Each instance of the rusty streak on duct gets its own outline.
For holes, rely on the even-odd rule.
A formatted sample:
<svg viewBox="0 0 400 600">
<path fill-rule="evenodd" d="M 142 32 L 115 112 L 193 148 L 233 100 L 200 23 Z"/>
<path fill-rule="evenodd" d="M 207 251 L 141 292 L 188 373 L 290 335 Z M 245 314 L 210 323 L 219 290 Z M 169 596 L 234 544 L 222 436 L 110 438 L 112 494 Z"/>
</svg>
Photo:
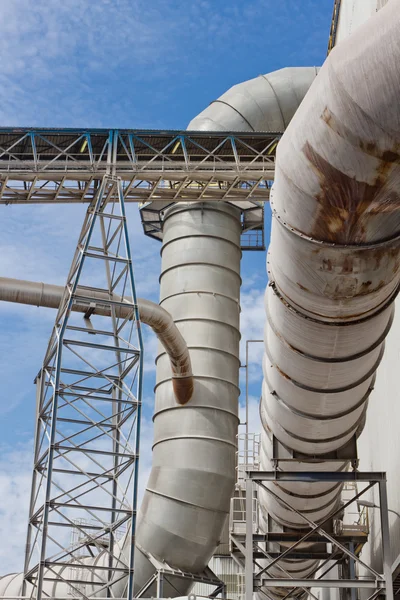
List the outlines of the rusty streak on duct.
<svg viewBox="0 0 400 600">
<path fill-rule="evenodd" d="M 148 300 L 138 298 L 138 307 L 141 321 L 152 328 L 169 357 L 172 373 L 172 383 L 176 401 L 181 405 L 185 405 L 192 397 L 194 386 L 190 355 L 185 340 L 175 324 L 170 313 L 160 306 Z M 7 278 L 0 278 L 0 301 L 5 301 L 43 307 L 58 309 L 65 289 L 61 286 Z M 78 288 L 76 300 L 71 310 L 87 314 L 94 313 L 104 316 L 111 316 L 110 304 L 101 300 L 108 300 L 103 293 L 91 291 L 91 296 L 95 295 L 99 299 L 94 307 L 84 301 L 84 291 Z M 115 307 L 117 317 L 123 318 L 131 314 L 131 304 L 126 307 Z M 115 296 L 113 300 L 119 300 Z"/>
<path fill-rule="evenodd" d="M 271 200 L 273 219 L 267 267 L 270 281 L 266 296 L 267 321 L 265 329 L 264 381 L 261 409 L 263 427 L 261 465 L 267 471 L 272 455 L 271 432 L 286 448 L 316 459 L 340 448 L 362 431 L 369 396 L 384 347 L 384 339 L 390 328 L 400 276 L 400 113 L 398 101 L 400 94 L 400 43 L 400 0 L 391 0 L 386 7 L 332 51 L 281 140 L 277 152 L 275 182 Z M 285 507 L 285 500 L 316 522 L 321 522 L 336 510 L 340 501 L 340 489 L 328 484 L 269 484 L 273 497 L 263 490 L 259 494 L 262 510 L 280 524 L 295 529 L 305 529 L 305 521 Z M 288 571 L 306 577 L 316 569 L 316 561 L 298 561 L 281 564 Z M 307 467 L 314 470 L 328 469 L 332 466 L 322 462 Z M 274 565 L 267 574 L 280 577 Z"/>
</svg>

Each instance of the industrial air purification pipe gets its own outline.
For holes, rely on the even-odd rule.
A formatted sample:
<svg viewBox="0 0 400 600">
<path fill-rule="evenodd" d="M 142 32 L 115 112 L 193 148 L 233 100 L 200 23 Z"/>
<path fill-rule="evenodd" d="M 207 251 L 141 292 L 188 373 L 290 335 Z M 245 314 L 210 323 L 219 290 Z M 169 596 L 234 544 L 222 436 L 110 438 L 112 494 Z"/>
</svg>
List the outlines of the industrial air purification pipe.
<svg viewBox="0 0 400 600">
<path fill-rule="evenodd" d="M 270 282 L 266 295 L 267 321 L 265 331 L 264 379 L 261 410 L 263 425 L 261 467 L 270 469 L 271 433 L 287 448 L 313 458 L 338 449 L 362 430 L 368 398 L 383 351 L 384 339 L 390 328 L 399 281 L 400 259 L 400 113 L 398 100 L 400 93 L 400 0 L 391 0 L 386 7 L 332 52 L 280 142 L 277 153 L 275 181 L 271 204 L 273 215 L 272 231 L 267 266 Z M 308 527 L 303 518 L 288 510 L 284 502 L 288 502 L 316 523 L 328 517 L 340 504 L 340 489 L 328 484 L 270 484 L 270 488 L 277 496 L 272 497 L 262 489 L 259 499 L 264 513 L 290 528 Z M 285 561 L 283 568 L 297 576 L 311 576 L 318 564 L 314 561 Z M 328 464 L 300 464 L 297 468 L 313 469 L 330 468 Z M 283 576 L 275 565 L 268 575 Z"/>
<path fill-rule="evenodd" d="M 400 0 L 391 0 L 381 12 L 333 51 L 279 145 L 272 207 L 274 215 L 268 265 L 266 348 L 261 412 L 263 424 L 261 468 L 270 469 L 271 433 L 289 450 L 314 458 L 339 448 L 361 430 L 368 397 L 393 313 L 392 303 L 399 282 L 400 182 L 400 43 Z M 227 513 L 234 480 L 234 466 L 238 377 L 240 224 L 238 209 L 223 204 L 178 205 L 171 208 L 165 218 L 162 255 L 161 300 L 188 341 L 196 377 L 193 398 L 182 410 L 176 406 L 164 352 L 157 358 L 157 375 L 154 462 L 138 523 L 135 577 L 139 588 L 154 571 L 145 554 L 150 553 L 171 565 L 194 572 L 204 569 L 216 545 Z M 190 123 L 190 129 L 231 130 L 284 130 L 316 73 L 314 69 L 286 70 L 235 86 Z M 288 483 L 270 485 L 275 497 L 259 494 L 263 512 L 289 528 L 303 528 L 305 524 L 285 507 L 286 498 L 315 522 L 328 517 L 340 503 L 340 489 L 326 484 L 298 484 L 295 490 Z M 287 561 L 281 566 L 296 576 L 308 576 L 317 567 L 314 561 Z M 190 586 L 187 582 L 165 590 L 166 595 L 184 594 Z M 332 468 L 327 463 L 307 463 L 307 470 Z M 270 575 L 282 574 L 275 566 Z"/>
<path fill-rule="evenodd" d="M 188 344 L 195 377 L 194 393 L 189 403 L 179 408 L 175 402 L 167 356 L 161 348 L 157 360 L 156 406 L 154 419 L 155 439 L 152 471 L 138 519 L 135 561 L 135 594 L 154 573 L 154 568 L 147 558 L 148 553 L 174 567 L 198 573 L 204 569 L 218 544 L 228 512 L 235 481 L 235 463 L 239 375 L 240 211 L 229 204 L 200 203 L 188 205 L 181 203 L 170 208 L 165 216 L 163 232 L 161 288 L 161 304 L 169 312 Z M 212 104 L 189 124 L 189 130 L 264 130 L 283 132 L 317 74 L 317 68 L 287 68 L 237 85 Z M 19 595 L 22 577 L 11 575 L 0 580 L 0 595 Z M 172 585 L 164 583 L 164 595 L 173 596 L 188 593 L 192 584 L 186 580 L 169 579 Z M 62 597 L 66 592 L 61 582 L 53 586 L 51 595 Z M 154 585 L 145 594 L 156 594 Z M 114 595 L 124 593 L 119 588 Z"/>
<path fill-rule="evenodd" d="M 193 377 L 189 352 L 185 341 L 169 313 L 160 306 L 148 300 L 138 298 L 138 307 L 140 318 L 143 323 L 150 326 L 157 336 L 161 344 L 167 353 L 172 374 L 172 383 L 176 401 L 181 405 L 186 404 L 190 399 L 193 393 Z M 55 285 L 0 277 L 0 301 L 4 301 L 29 305 L 58 309 L 64 293 L 64 287 Z M 92 296 L 96 298 L 95 306 L 90 306 L 87 301 L 79 300 L 79 286 L 77 287 L 76 300 L 72 306 L 72 310 L 77 312 L 86 313 L 91 309 L 98 315 L 111 316 L 111 310 L 108 302 L 101 303 L 106 300 L 110 297 L 104 292 L 98 291 L 91 291 Z M 116 307 L 116 317 L 125 318 L 132 313 L 131 304 L 127 303 L 127 307 Z M 114 295 L 116 300 L 121 300 Z"/>
<path fill-rule="evenodd" d="M 265 330 L 264 378 L 261 412 L 263 426 L 261 468 L 271 469 L 272 433 L 291 452 L 308 457 L 317 457 L 340 448 L 362 430 L 368 398 L 383 351 L 383 343 L 393 318 L 393 301 L 399 281 L 399 206 L 400 162 L 399 59 L 400 1 L 392 0 L 388 7 L 332 53 L 285 134 L 277 152 L 276 179 L 271 204 L 273 212 L 272 234 L 267 268 L 270 280 L 266 295 L 267 320 Z M 286 501 L 314 521 L 321 521 L 333 513 L 340 503 L 340 486 L 329 484 L 271 484 L 274 497 L 261 490 L 260 497 L 263 514 L 290 528 L 307 528 L 306 521 L 288 509 Z M 201 114 L 190 126 L 197 128 L 264 130 L 269 128 L 269 119 L 263 120 L 259 110 L 263 97 L 259 80 L 254 80 L 247 85 L 257 91 L 253 97 L 247 98 L 245 83 L 232 89 L 221 100 L 234 96 L 237 100 L 234 110 L 219 101 Z M 285 560 L 280 566 L 296 577 L 309 576 L 317 566 L 315 562 Z M 299 461 L 286 468 L 312 470 L 343 469 L 345 464 Z M 275 565 L 268 575 L 283 576 L 282 571 Z"/>
</svg>

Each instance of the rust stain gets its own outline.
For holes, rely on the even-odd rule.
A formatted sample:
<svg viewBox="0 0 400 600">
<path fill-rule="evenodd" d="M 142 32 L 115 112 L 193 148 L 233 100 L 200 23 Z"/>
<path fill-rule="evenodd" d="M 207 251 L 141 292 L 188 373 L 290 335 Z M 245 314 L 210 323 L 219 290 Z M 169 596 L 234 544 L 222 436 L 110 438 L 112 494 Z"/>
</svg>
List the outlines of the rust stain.
<svg viewBox="0 0 400 600">
<path fill-rule="evenodd" d="M 304 291 L 307 292 L 309 292 L 309 290 L 300 283 L 298 282 L 296 282 L 298 287 Z"/>
<path fill-rule="evenodd" d="M 349 255 L 345 255 L 345 256 L 341 265 L 341 272 L 344 274 L 348 274 L 353 272 L 353 267 L 354 263 L 353 261 L 353 257 Z"/>
<path fill-rule="evenodd" d="M 289 381 L 291 381 L 291 379 L 285 372 L 280 369 L 278 365 L 274 364 L 274 366 L 283 378 Z"/>
<path fill-rule="evenodd" d="M 393 139 L 393 147 L 385 150 L 381 150 L 374 139 L 367 141 L 364 140 L 354 132 L 344 125 L 327 106 L 322 113 L 322 118 L 331 129 L 341 137 L 347 140 L 355 147 L 359 148 L 365 153 L 388 163 L 400 163 L 400 144 Z M 369 117 L 364 114 L 364 118 L 368 121 L 370 121 Z M 376 131 L 376 124 L 371 122 L 372 126 Z"/>
<path fill-rule="evenodd" d="M 173 378 L 172 381 L 173 388 L 176 400 L 181 405 L 187 404 L 191 398 L 193 394 L 194 388 L 194 382 L 192 376 L 185 377 Z"/>
<path fill-rule="evenodd" d="M 400 210 L 400 195 L 392 190 L 385 198 L 384 205 L 379 199 L 379 195 L 387 179 L 386 171 L 389 163 L 383 164 L 373 185 L 359 181 L 344 174 L 329 163 L 307 142 L 303 150 L 305 155 L 314 168 L 321 182 L 321 192 L 316 198 L 320 206 L 311 234 L 318 239 L 341 244 L 360 242 L 365 241 L 366 233 L 362 218 L 367 214 L 390 211 L 392 212 Z"/>
<path fill-rule="evenodd" d="M 400 193 L 391 189 L 382 193 L 394 165 L 400 164 L 400 145 L 384 151 L 380 151 L 374 142 L 364 142 L 335 119 L 334 115 L 326 108 L 322 117 L 330 127 L 356 147 L 381 160 L 372 185 L 345 174 L 333 166 L 314 149 L 308 141 L 304 146 L 302 151 L 312 166 L 320 181 L 321 191 L 316 198 L 320 206 L 310 235 L 322 240 L 341 244 L 354 243 L 366 241 L 366 220 L 369 216 L 380 213 L 394 213 L 400 210 Z M 346 268 L 350 269 L 350 264 Z"/>
<path fill-rule="evenodd" d="M 331 259 L 323 258 L 322 264 L 323 268 L 323 270 L 328 271 L 332 271 L 333 269 L 333 267 Z"/>
<path fill-rule="evenodd" d="M 370 289 L 372 285 L 372 281 L 370 280 L 366 281 L 361 284 L 360 292 L 360 296 L 361 295 L 364 293 L 370 293 L 371 290 Z"/>
</svg>

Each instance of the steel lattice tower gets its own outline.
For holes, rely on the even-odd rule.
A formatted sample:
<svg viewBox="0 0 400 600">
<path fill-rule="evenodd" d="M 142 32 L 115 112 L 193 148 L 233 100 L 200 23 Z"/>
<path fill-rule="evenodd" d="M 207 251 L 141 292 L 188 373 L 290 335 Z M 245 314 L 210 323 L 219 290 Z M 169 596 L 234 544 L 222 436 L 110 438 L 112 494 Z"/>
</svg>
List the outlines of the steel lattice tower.
<svg viewBox="0 0 400 600">
<path fill-rule="evenodd" d="M 88 598 L 100 592 L 108 597 L 125 594 L 132 598 L 134 541 L 136 518 L 141 409 L 142 369 L 142 342 L 121 180 L 105 175 L 88 209 L 42 367 L 37 379 L 37 408 L 33 478 L 31 495 L 23 595 L 38 599 L 51 596 L 50 590 L 55 578 L 64 582 L 66 595 Z M 71 311 L 76 302 L 88 304 L 84 317 Z"/>
</svg>

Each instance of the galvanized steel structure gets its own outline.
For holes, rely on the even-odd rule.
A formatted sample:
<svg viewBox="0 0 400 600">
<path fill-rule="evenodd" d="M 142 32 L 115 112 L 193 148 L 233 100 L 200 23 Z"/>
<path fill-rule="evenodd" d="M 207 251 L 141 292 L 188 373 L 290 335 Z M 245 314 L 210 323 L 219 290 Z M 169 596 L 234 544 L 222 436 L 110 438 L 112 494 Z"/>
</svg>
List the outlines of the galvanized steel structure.
<svg viewBox="0 0 400 600">
<path fill-rule="evenodd" d="M 143 346 L 121 182 L 105 175 L 87 212 L 42 367 L 37 379 L 37 405 L 34 467 L 22 595 L 37 598 L 54 595 L 83 594 L 133 596 L 133 575 L 134 543 L 121 550 L 124 538 L 135 539 L 137 504 L 143 365 Z M 100 294 L 110 311 L 110 316 L 95 315 L 96 297 Z M 84 302 L 88 305 L 84 320 L 75 318 L 73 305 Z M 122 306 L 126 314 L 118 312 Z M 121 589 L 120 595 L 112 592 Z"/>
<path fill-rule="evenodd" d="M 145 234 L 161 239 L 162 214 L 166 207 L 176 202 L 223 201 L 238 204 L 242 211 L 243 249 L 260 249 L 264 248 L 263 227 L 264 214 L 262 201 L 269 199 L 270 183 L 273 179 L 275 150 L 281 133 L 195 133 L 167 131 L 114 130 L 34 129 L 2 128 L 0 132 L 0 204 L 55 203 L 86 203 L 92 201 L 105 174 L 120 177 L 123 187 L 124 201 L 143 203 L 142 218 Z"/>
</svg>

